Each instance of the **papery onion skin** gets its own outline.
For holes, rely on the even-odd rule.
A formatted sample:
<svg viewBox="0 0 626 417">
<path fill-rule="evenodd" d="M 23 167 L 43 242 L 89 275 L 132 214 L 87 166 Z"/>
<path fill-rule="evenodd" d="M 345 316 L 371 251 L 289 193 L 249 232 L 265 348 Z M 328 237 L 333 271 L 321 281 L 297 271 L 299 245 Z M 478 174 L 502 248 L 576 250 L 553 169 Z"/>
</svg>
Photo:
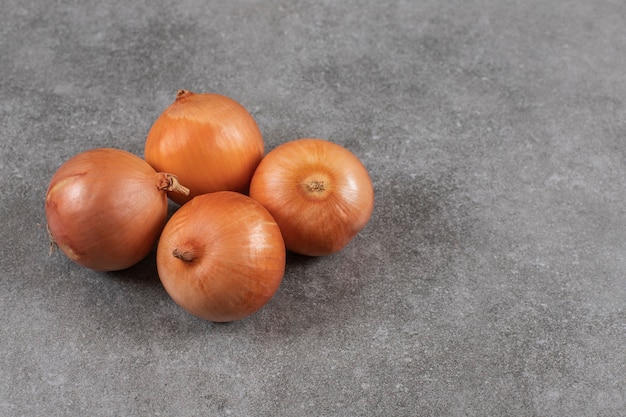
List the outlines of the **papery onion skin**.
<svg viewBox="0 0 626 417">
<path fill-rule="evenodd" d="M 215 322 L 228 322 L 242 319 L 256 312 L 270 300 L 280 286 L 285 270 L 286 252 L 280 229 L 268 211 L 251 198 L 237 192 L 223 191 L 198 196 L 178 209 L 167 223 L 159 240 L 157 252 L 157 267 L 159 276 L 166 291 L 178 305 L 196 317 Z"/>
<path fill-rule="evenodd" d="M 97 148 L 80 153 L 66 161 L 52 176 L 46 195 L 45 211 L 48 229 L 51 239 L 70 259 L 80 265 L 99 271 L 112 271 L 125 269 L 139 262 L 152 250 L 166 221 L 167 213 L 167 200 L 166 191 L 176 179 L 171 175 L 157 172 L 142 159 L 126 151 L 112 148 Z"/>
<path fill-rule="evenodd" d="M 342 146 L 326 140 L 317 138 L 303 138 L 281 144 L 267 154 L 259 165 L 251 181 L 250 196 L 266 207 L 280 226 L 287 249 L 297 253 L 312 256 L 321 256 L 335 253 L 343 249 L 368 222 L 372 214 L 374 202 L 374 192 L 372 183 L 366 168 L 354 154 Z"/>
<path fill-rule="evenodd" d="M 152 126 L 146 138 L 144 157 L 156 170 L 175 174 L 181 182 L 191 189 L 190 195 L 170 194 L 170 198 L 182 205 L 197 195 L 218 191 L 235 191 L 247 194 L 251 177 L 264 154 L 264 143 L 262 135 L 254 119 L 243 106 L 231 98 L 217 94 L 198 94 L 185 90 L 179 90 L 175 100 L 157 119 Z"/>
</svg>

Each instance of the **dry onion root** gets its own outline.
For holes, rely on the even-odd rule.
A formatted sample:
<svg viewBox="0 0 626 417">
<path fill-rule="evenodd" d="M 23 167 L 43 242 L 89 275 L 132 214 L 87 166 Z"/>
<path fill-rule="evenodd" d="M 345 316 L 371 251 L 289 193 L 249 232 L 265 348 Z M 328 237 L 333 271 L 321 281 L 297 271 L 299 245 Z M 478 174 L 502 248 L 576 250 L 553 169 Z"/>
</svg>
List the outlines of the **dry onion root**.
<svg viewBox="0 0 626 417">
<path fill-rule="evenodd" d="M 167 192 L 188 194 L 190 190 L 180 184 L 174 175 L 156 171 L 144 160 L 126 151 L 110 148 L 98 148 L 81 153 L 66 161 L 54 174 L 47 190 L 45 208 L 48 231 L 52 241 L 74 262 L 94 270 L 109 271 L 125 269 L 139 262 L 152 250 L 164 226 L 167 216 Z"/>
</svg>

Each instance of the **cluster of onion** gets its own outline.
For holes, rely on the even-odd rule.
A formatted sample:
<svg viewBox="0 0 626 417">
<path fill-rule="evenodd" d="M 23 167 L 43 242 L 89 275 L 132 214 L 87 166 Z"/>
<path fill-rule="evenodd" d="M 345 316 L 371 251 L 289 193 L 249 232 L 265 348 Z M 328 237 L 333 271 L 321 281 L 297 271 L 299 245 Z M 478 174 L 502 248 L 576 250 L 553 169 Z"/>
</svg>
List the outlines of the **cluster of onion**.
<svg viewBox="0 0 626 417">
<path fill-rule="evenodd" d="M 326 140 L 313 138 L 299 139 L 284 143 L 265 155 L 263 138 L 257 124 L 245 108 L 230 98 L 216 94 L 197 94 L 180 89 L 175 100 L 155 121 L 146 138 L 144 160 L 121 150 L 99 149 L 80 154 L 66 162 L 51 179 L 46 198 L 46 214 L 51 238 L 69 258 L 82 265 L 97 270 L 124 269 L 141 260 L 157 244 L 157 271 L 165 290 L 178 305 L 193 315 L 211 321 L 222 322 L 238 320 L 255 313 L 273 297 L 284 276 L 287 250 L 310 256 L 328 255 L 340 251 L 367 223 L 373 211 L 374 192 L 367 170 L 355 155 L 343 147 Z M 167 204 L 165 194 L 182 206 L 166 222 Z"/>
</svg>

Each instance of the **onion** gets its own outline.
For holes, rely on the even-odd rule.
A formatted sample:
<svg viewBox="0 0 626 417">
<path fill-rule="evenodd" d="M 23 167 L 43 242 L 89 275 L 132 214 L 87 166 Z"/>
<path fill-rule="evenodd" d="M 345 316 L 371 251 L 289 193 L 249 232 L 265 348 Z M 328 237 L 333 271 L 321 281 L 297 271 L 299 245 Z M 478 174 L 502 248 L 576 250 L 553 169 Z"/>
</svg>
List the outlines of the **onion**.
<svg viewBox="0 0 626 417">
<path fill-rule="evenodd" d="M 247 193 L 250 181 L 256 167 L 264 155 L 264 142 L 260 131 L 255 121 L 245 108 L 230 98 L 216 94 L 196 94 L 186 90 L 179 90 L 174 101 L 155 121 L 148 134 L 145 144 L 145 160 L 157 170 L 175 174 L 181 182 L 191 189 L 191 193 L 187 196 L 171 193 L 170 198 L 181 204 L 200 194 L 227 190 Z"/>
<path fill-rule="evenodd" d="M 337 252 L 347 245 L 360 230 L 368 223 L 373 210 L 374 194 L 372 183 L 366 169 L 356 156 L 345 148 L 326 140 L 310 138 L 287 142 L 277 147 L 267 154 L 258 167 L 251 181 L 250 190 L 250 197 L 260 202 L 272 215 L 280 227 L 287 249 L 297 253 L 313 256 L 325 255 Z"/>
<path fill-rule="evenodd" d="M 48 229 L 52 240 L 72 261 L 89 268 L 101 271 L 110 271 L 128 268 L 143 259 L 154 246 L 167 218 L 167 202 L 166 191 L 189 192 L 185 187 L 181 186 L 172 174 L 158 173 L 144 160 L 126 151 L 109 148 L 98 148 L 81 153 L 66 161 L 54 174 L 47 190 L 45 208 Z"/>
<path fill-rule="evenodd" d="M 242 319 L 257 311 L 268 302 L 280 286 L 285 270 L 286 252 L 279 227 L 265 208 L 249 197 L 235 192 L 221 191 L 196 197 L 176 211 L 167 223 L 159 240 L 157 251 L 157 267 L 159 276 L 166 291 L 179 306 L 197 317 L 214 322 L 224 322 Z"/>
</svg>

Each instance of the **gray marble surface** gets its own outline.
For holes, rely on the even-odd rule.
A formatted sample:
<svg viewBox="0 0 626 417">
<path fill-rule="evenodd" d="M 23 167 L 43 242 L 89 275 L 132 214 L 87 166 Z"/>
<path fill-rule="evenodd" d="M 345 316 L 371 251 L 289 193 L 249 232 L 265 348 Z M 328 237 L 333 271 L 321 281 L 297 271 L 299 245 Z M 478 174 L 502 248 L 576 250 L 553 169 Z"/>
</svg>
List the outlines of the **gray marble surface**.
<svg viewBox="0 0 626 417">
<path fill-rule="evenodd" d="M 626 416 L 626 2 L 606 0 L 453 0 L 308 2 L 304 1 L 160 1 L 3 0 L 0 16 L 0 219 L 0 416 Z M 49 256 L 43 207 L 48 180 L 63 162 L 80 151 L 107 145 L 142 155 L 144 140 L 153 121 L 171 103 L 178 88 L 229 95 L 250 110 L 262 130 L 268 151 L 287 140 L 310 136 L 330 139 L 352 150 L 370 170 L 377 203 L 370 224 L 340 253 L 320 259 L 289 255 L 285 278 L 275 298 L 253 317 L 229 324 L 214 324 L 191 317 L 170 300 L 156 275 L 154 254 L 125 272 L 99 273 L 79 267 L 60 254 Z"/>
</svg>

